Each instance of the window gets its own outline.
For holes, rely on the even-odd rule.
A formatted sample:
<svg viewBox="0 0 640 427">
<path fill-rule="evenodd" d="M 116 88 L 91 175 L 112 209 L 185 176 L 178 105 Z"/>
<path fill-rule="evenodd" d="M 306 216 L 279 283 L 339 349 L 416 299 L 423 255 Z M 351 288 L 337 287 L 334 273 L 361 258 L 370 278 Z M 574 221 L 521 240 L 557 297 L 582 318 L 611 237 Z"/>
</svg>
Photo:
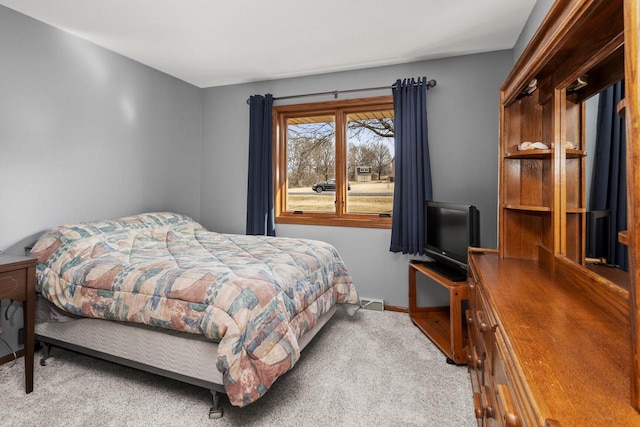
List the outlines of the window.
<svg viewBox="0 0 640 427">
<path fill-rule="evenodd" d="M 390 228 L 393 202 L 394 178 L 394 144 L 393 99 L 389 96 L 372 98 L 274 107 L 275 176 L 276 184 L 276 222 L 306 224 Z"/>
</svg>

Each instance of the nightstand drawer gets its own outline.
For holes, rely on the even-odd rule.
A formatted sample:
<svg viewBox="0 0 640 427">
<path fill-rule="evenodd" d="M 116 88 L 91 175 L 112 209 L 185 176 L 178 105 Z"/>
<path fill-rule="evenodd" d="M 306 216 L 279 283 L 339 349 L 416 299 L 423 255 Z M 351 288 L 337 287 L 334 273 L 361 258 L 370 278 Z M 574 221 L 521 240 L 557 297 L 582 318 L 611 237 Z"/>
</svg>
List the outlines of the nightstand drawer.
<svg viewBox="0 0 640 427">
<path fill-rule="evenodd" d="M 22 268 L 17 270 L 1 273 L 0 274 L 0 299 L 26 300 L 26 269 Z"/>
</svg>

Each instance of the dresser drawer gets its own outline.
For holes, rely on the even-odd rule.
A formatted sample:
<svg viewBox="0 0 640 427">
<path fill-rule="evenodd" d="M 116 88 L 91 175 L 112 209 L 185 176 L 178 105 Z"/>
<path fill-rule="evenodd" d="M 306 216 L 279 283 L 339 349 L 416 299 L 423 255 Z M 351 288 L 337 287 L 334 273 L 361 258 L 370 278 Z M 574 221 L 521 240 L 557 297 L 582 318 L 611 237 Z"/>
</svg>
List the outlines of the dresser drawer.
<svg viewBox="0 0 640 427">
<path fill-rule="evenodd" d="M 477 304 L 472 313 L 476 327 L 478 346 L 478 350 L 486 355 L 485 368 L 489 374 L 493 374 L 493 369 L 495 357 L 495 347 L 497 324 L 491 310 L 485 300 L 482 292 L 478 292 L 476 299 Z"/>
<path fill-rule="evenodd" d="M 17 270 L 0 273 L 0 299 L 26 300 L 26 269 L 22 268 Z"/>
<path fill-rule="evenodd" d="M 508 354 L 507 350 L 508 346 L 502 331 L 498 330 L 496 334 L 496 339 L 495 352 L 496 356 L 493 374 L 493 380 L 498 411 L 504 426 L 530 426 L 537 425 L 538 421 L 536 415 L 535 405 L 529 400 L 529 396 L 520 376 L 515 372 L 515 368 L 512 357 Z"/>
<path fill-rule="evenodd" d="M 502 425 L 510 427 L 519 427 L 524 425 L 522 410 L 518 406 L 516 398 L 517 394 L 506 370 L 503 359 L 499 353 L 495 361 L 493 381 L 494 381 L 494 391 L 496 398 L 498 416 Z"/>
</svg>

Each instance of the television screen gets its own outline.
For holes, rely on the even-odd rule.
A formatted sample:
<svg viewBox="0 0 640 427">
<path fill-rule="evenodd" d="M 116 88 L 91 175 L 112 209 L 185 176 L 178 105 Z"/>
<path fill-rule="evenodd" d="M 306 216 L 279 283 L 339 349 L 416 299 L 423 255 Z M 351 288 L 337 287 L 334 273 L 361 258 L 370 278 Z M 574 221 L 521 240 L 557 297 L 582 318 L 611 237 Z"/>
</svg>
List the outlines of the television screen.
<svg viewBox="0 0 640 427">
<path fill-rule="evenodd" d="M 425 203 L 425 252 L 431 257 L 438 261 L 464 268 L 467 266 L 467 252 L 469 246 L 479 246 L 479 216 L 477 208 L 472 205 L 429 201 Z"/>
<path fill-rule="evenodd" d="M 610 210 L 598 210 L 594 211 L 588 211 L 586 217 L 586 256 L 590 258 L 598 258 L 604 261 L 605 263 L 610 262 Z"/>
</svg>

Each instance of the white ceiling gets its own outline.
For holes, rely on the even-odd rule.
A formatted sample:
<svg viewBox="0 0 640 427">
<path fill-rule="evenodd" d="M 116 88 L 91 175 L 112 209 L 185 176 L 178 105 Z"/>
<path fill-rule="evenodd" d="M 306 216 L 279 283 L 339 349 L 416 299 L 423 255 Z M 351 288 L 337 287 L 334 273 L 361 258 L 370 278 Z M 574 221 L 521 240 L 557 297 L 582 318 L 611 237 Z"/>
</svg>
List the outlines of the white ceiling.
<svg viewBox="0 0 640 427">
<path fill-rule="evenodd" d="M 512 48 L 537 0 L 182 0 L 0 0 L 1 4 L 200 87 L 207 87 L 341 71 Z"/>
</svg>

